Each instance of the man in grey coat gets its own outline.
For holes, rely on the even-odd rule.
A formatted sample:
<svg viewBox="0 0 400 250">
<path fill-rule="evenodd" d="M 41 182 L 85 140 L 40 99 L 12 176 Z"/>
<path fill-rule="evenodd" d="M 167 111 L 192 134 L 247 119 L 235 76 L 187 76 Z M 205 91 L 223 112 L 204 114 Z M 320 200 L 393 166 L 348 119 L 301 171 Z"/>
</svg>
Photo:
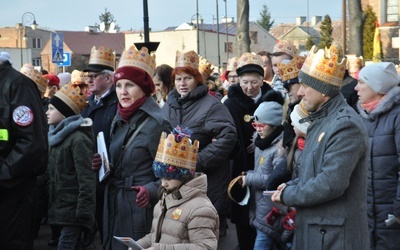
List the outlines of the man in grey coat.
<svg viewBox="0 0 400 250">
<path fill-rule="evenodd" d="M 345 70 L 346 59 L 341 59 L 340 52 L 335 46 L 331 46 L 329 50 L 320 50 L 315 52 L 313 47 L 300 71 L 299 78 L 301 85 L 298 94 L 302 96 L 306 108 L 310 113 L 309 117 L 303 118 L 300 122 L 311 121 L 307 131 L 306 143 L 300 163 L 299 178 L 290 182 L 281 184 L 273 195 L 271 200 L 296 208 L 296 222 L 294 244 L 294 249 L 369 249 L 368 230 L 366 207 L 367 155 L 367 134 L 366 129 L 362 121 L 355 111 L 348 105 L 343 97 L 339 92 Z"/>
</svg>

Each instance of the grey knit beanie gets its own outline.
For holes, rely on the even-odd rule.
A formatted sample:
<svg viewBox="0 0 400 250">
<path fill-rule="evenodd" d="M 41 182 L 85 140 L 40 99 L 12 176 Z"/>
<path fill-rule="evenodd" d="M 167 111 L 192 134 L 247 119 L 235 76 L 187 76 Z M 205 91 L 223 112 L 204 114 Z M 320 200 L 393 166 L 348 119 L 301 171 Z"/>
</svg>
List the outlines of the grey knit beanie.
<svg viewBox="0 0 400 250">
<path fill-rule="evenodd" d="M 361 69 L 359 75 L 359 79 L 366 83 L 370 87 L 376 92 L 380 94 L 385 94 L 391 89 L 399 84 L 399 78 L 394 64 L 390 62 L 379 62 L 377 63 L 370 64 Z"/>
<path fill-rule="evenodd" d="M 254 113 L 254 121 L 271 125 L 272 126 L 277 126 L 281 125 L 282 122 L 283 108 L 281 104 L 271 101 L 273 102 L 262 102 L 258 107 Z"/>
</svg>

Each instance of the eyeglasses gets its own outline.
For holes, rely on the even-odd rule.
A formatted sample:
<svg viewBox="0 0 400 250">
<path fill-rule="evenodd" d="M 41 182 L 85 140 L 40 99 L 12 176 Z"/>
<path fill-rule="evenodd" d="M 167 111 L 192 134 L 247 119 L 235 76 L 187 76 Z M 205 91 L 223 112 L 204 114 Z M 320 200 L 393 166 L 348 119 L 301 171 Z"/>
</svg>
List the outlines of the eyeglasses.
<svg viewBox="0 0 400 250">
<path fill-rule="evenodd" d="M 99 73 L 90 75 L 86 75 L 84 76 L 85 80 L 87 80 L 91 79 L 93 81 L 100 75 L 105 74 L 105 72 L 101 72 Z"/>
<path fill-rule="evenodd" d="M 252 125 L 254 129 L 257 129 L 260 128 L 262 129 L 267 125 L 262 123 L 258 124 L 254 122 L 250 125 Z"/>
</svg>

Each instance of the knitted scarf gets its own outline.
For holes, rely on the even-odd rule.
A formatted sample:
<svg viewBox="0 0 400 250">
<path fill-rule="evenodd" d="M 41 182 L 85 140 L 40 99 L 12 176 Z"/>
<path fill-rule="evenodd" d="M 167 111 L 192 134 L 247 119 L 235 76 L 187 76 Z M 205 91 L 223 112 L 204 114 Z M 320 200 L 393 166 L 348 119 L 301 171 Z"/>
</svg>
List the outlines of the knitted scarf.
<svg viewBox="0 0 400 250">
<path fill-rule="evenodd" d="M 263 150 L 269 147 L 270 147 L 271 143 L 280 135 L 283 130 L 283 126 L 281 125 L 277 127 L 276 128 L 270 135 L 263 139 L 262 140 L 258 134 L 254 142 L 255 146 Z"/>
<path fill-rule="evenodd" d="M 146 100 L 148 97 L 149 96 L 145 96 L 135 101 L 131 106 L 127 107 L 126 108 L 122 107 L 120 103 L 118 103 L 118 111 L 122 118 L 125 122 L 129 122 L 130 119 L 135 112 L 136 111 L 137 111 Z"/>
<path fill-rule="evenodd" d="M 64 119 L 57 125 L 56 126 L 52 125 L 49 126 L 48 138 L 50 146 L 54 146 L 60 143 L 68 136 L 78 128 L 84 121 L 83 117 L 79 114 L 78 115 L 74 115 L 66 118 Z"/>
</svg>

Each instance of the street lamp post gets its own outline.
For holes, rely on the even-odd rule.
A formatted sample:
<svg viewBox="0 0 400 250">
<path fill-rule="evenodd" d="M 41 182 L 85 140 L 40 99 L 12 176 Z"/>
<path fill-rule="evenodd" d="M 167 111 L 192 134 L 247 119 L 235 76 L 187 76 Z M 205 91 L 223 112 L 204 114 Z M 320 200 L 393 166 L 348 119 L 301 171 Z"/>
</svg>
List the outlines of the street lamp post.
<svg viewBox="0 0 400 250">
<path fill-rule="evenodd" d="M 26 12 L 22 14 L 20 26 L 18 24 L 20 31 L 20 45 L 21 63 L 21 68 L 23 65 L 23 55 L 22 44 L 22 40 L 26 40 L 28 38 L 25 31 L 24 35 L 23 36 L 24 27 L 25 23 L 31 23 L 31 26 L 32 30 L 37 30 L 35 29 L 39 26 L 38 25 L 36 22 L 35 15 L 31 12 Z"/>
<path fill-rule="evenodd" d="M 216 0 L 216 10 L 217 14 L 216 12 L 217 20 L 217 45 L 218 61 L 218 70 L 219 70 L 221 65 L 220 60 L 220 46 L 219 29 L 219 15 L 218 4 L 218 0 Z"/>
</svg>

